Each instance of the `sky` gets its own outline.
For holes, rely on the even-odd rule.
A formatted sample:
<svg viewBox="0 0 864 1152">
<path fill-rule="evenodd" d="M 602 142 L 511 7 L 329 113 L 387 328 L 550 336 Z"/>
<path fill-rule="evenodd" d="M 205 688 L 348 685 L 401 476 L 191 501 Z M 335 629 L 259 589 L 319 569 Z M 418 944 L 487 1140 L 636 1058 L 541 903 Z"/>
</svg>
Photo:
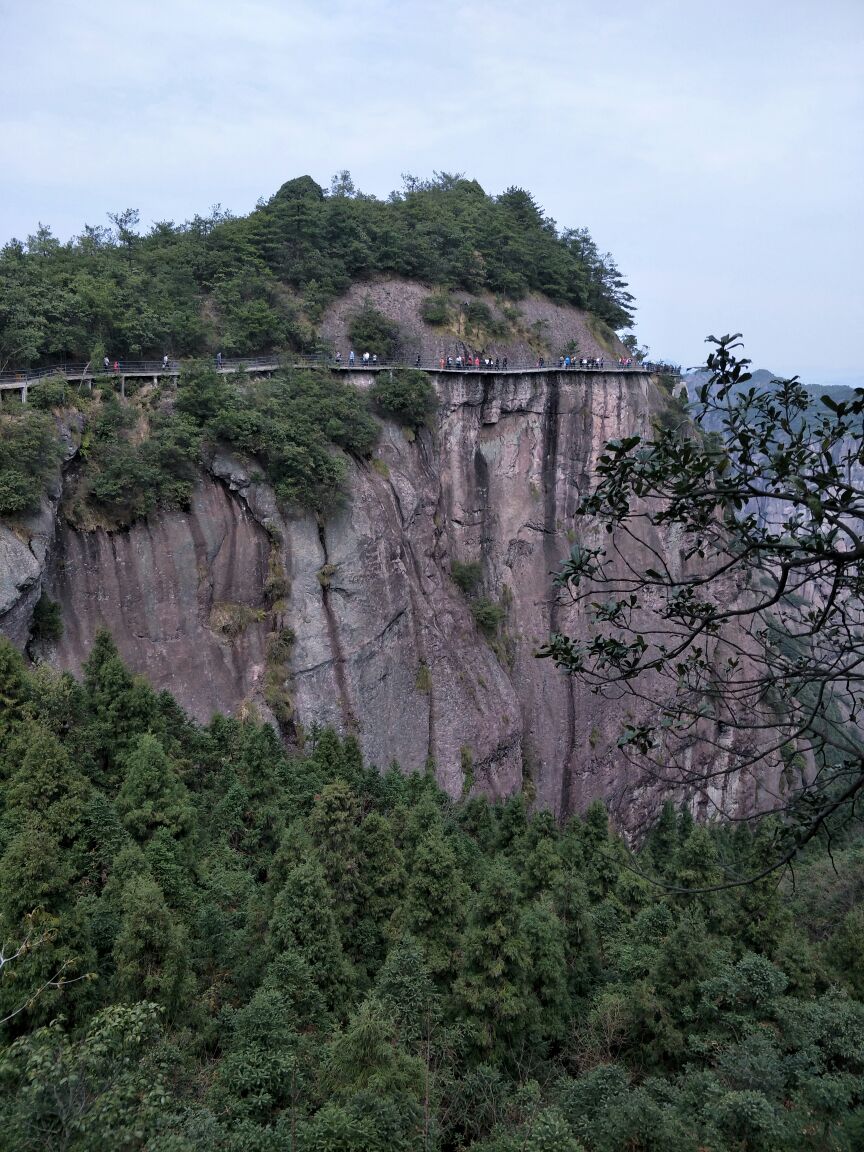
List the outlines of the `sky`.
<svg viewBox="0 0 864 1152">
<path fill-rule="evenodd" d="M 588 227 L 601 249 L 612 253 L 638 301 L 636 335 L 654 354 L 694 366 L 705 360 L 704 336 L 740 330 L 754 365 L 817 383 L 864 383 L 864 355 L 859 348 L 864 307 L 864 5 L 860 0 L 592 0 L 434 0 L 0 0 L 0 242 L 29 235 L 42 221 L 64 240 L 127 206 L 140 209 L 142 226 L 164 219 L 182 221 L 217 204 L 243 214 L 289 179 L 308 173 L 325 187 L 336 170 L 348 168 L 360 190 L 382 196 L 401 186 L 403 173 L 463 172 L 494 195 L 513 185 L 527 188 L 561 227 Z"/>
</svg>

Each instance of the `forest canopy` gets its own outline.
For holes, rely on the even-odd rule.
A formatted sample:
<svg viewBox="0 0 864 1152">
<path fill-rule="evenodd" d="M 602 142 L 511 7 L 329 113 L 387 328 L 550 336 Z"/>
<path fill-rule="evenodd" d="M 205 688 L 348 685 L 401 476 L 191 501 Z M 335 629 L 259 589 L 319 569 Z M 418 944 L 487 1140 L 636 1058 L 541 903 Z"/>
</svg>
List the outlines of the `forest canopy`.
<svg viewBox="0 0 864 1152">
<path fill-rule="evenodd" d="M 124 667 L 108 634 L 101 633 L 78 682 L 43 665 L 29 671 L 7 641 L 0 640 L 0 1125 L 4 1149 L 80 1152 L 459 1152 L 801 1152 L 853 1152 L 864 1139 L 864 922 L 858 897 L 864 883 L 861 842 L 834 843 L 834 861 L 812 843 L 800 864 L 795 893 L 766 882 L 716 893 L 670 891 L 708 886 L 731 867 L 752 869 L 772 850 L 772 827 L 701 827 L 668 804 L 637 855 L 613 832 L 601 803 L 561 826 L 518 796 L 493 804 L 480 795 L 454 802 L 437 788 L 432 771 L 410 776 L 365 765 L 356 740 L 311 727 L 302 750 L 290 754 L 267 724 L 218 717 L 202 728 Z"/>
<path fill-rule="evenodd" d="M 585 308 L 616 330 L 633 322 L 633 299 L 610 254 L 601 253 L 586 228 L 560 230 L 526 190 L 511 188 L 497 197 L 486 194 L 477 182 L 445 173 L 425 182 L 407 176 L 404 189 L 383 200 L 356 192 L 348 173 L 340 173 L 327 193 L 308 176 L 290 180 L 246 217 L 235 217 L 219 208 L 181 224 L 160 220 L 141 233 L 137 209 L 109 215 L 112 227 L 87 225 L 76 238 L 63 243 L 43 224 L 24 241 L 11 239 L 0 252 L 0 372 L 65 360 L 100 363 L 104 353 L 131 359 L 193 355 L 218 348 L 231 356 L 280 349 L 311 352 L 317 344 L 316 326 L 326 305 L 356 282 L 382 275 L 406 277 L 444 288 L 491 292 L 515 300 L 534 290 L 556 301 Z"/>
</svg>

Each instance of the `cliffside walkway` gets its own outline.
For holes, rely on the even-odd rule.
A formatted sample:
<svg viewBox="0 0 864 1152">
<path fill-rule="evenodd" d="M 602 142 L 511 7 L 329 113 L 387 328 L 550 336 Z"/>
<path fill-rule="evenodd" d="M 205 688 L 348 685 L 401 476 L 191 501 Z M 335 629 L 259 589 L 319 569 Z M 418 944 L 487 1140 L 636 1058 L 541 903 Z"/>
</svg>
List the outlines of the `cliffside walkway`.
<svg viewBox="0 0 864 1152">
<path fill-rule="evenodd" d="M 604 361 L 602 369 L 596 366 L 585 367 L 574 364 L 567 368 L 554 363 L 544 364 L 508 363 L 507 367 L 476 366 L 471 364 L 442 366 L 440 361 L 415 363 L 399 362 L 365 364 L 358 359 L 353 365 L 330 358 L 314 357 L 279 358 L 280 357 L 224 358 L 216 370 L 225 375 L 243 372 L 253 377 L 267 377 L 283 368 L 324 367 L 335 373 L 354 374 L 374 374 L 396 368 L 417 368 L 433 374 L 474 374 L 523 375 L 558 371 L 588 376 L 601 371 L 611 373 L 664 373 L 680 375 L 681 369 L 667 364 L 634 362 L 629 365 L 620 365 L 617 360 Z M 112 380 L 119 383 L 121 395 L 125 394 L 126 380 L 151 381 L 156 384 L 165 379 L 176 382 L 184 368 L 190 361 L 170 361 L 166 367 L 161 361 L 120 361 L 116 369 L 94 370 L 90 364 L 63 364 L 28 372 L 0 374 L 0 402 L 4 392 L 18 392 L 22 403 L 26 404 L 29 390 L 45 380 L 60 377 L 70 382 L 92 386 L 94 380 Z"/>
</svg>

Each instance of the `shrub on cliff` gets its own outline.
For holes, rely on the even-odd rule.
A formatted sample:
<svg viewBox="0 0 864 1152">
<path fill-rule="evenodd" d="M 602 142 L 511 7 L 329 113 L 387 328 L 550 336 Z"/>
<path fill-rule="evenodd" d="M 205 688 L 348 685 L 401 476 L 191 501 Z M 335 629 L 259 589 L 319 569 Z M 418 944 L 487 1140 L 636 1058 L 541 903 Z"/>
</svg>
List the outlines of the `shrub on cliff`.
<svg viewBox="0 0 864 1152">
<path fill-rule="evenodd" d="M 67 399 L 68 386 L 64 377 L 56 376 L 39 382 L 38 386 L 29 391 L 29 403 L 39 410 L 46 411 L 63 407 Z"/>
<path fill-rule="evenodd" d="M 399 326 L 388 318 L 367 299 L 359 310 L 349 321 L 348 331 L 351 342 L 360 353 L 367 352 L 376 354 L 380 360 L 390 360 L 394 358 L 398 348 L 400 333 Z"/>
<path fill-rule="evenodd" d="M 367 457 L 377 442 L 379 428 L 367 409 L 363 394 L 325 372 L 285 370 L 270 380 L 251 381 L 236 390 L 230 402 L 203 423 L 207 436 L 259 459 L 282 502 L 323 512 L 339 500 L 345 474 L 345 460 L 333 452 L 333 445 L 353 455 Z"/>
<path fill-rule="evenodd" d="M 379 374 L 369 392 L 370 399 L 379 413 L 415 430 L 427 422 L 437 406 L 437 396 L 427 374 L 416 369 L 397 369 Z"/>
<path fill-rule="evenodd" d="M 7 403 L 8 411 L 0 414 L 0 516 L 22 515 L 36 511 L 46 488 L 56 473 L 63 454 L 54 420 L 48 414 L 36 411 L 28 406 L 15 409 Z"/>
<path fill-rule="evenodd" d="M 434 326 L 446 326 L 452 318 L 449 297 L 443 293 L 436 293 L 425 298 L 422 303 L 420 310 L 421 318 L 427 323 Z"/>
<path fill-rule="evenodd" d="M 158 412 L 149 419 L 145 438 L 136 439 L 142 412 L 133 405 L 124 404 L 109 394 L 90 426 L 83 451 L 82 489 L 80 493 L 88 503 L 101 506 L 112 524 L 129 523 L 152 512 L 158 507 L 178 508 L 188 504 L 194 484 L 201 452 L 201 435 L 193 420 L 181 413 Z"/>
</svg>

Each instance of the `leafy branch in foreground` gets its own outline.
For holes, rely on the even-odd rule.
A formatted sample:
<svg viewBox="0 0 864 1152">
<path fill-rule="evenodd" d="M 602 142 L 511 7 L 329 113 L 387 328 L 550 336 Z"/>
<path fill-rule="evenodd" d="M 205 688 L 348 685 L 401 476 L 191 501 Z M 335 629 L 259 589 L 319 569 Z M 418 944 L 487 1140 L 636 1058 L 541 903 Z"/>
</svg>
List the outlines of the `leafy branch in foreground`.
<svg viewBox="0 0 864 1152">
<path fill-rule="evenodd" d="M 591 627 L 587 641 L 556 633 L 541 653 L 601 694 L 632 697 L 633 717 L 618 743 L 650 780 L 681 792 L 708 813 L 733 818 L 756 809 L 779 814 L 775 859 L 768 871 L 788 863 L 805 842 L 853 817 L 864 786 L 864 746 L 860 737 L 861 689 L 864 678 L 864 438 L 864 389 L 855 389 L 844 402 L 825 395 L 817 404 L 796 376 L 754 387 L 736 335 L 707 339 L 716 346 L 706 361 L 711 374 L 691 408 L 692 424 L 657 428 L 651 441 L 637 436 L 607 443 L 597 465 L 595 486 L 578 509 L 584 531 L 555 583 L 585 609 Z M 711 421 L 720 433 L 701 431 Z"/>
</svg>

